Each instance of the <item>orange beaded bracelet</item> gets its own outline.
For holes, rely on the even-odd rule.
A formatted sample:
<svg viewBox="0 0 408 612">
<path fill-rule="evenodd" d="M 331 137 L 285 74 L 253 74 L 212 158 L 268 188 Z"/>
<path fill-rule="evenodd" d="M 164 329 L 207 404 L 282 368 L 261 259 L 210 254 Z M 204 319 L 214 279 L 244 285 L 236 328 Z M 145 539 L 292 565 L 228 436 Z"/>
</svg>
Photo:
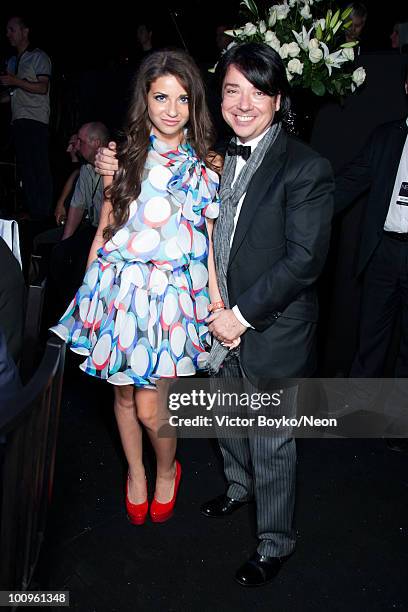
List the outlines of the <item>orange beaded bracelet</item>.
<svg viewBox="0 0 408 612">
<path fill-rule="evenodd" d="M 223 301 L 222 300 L 217 302 L 211 303 L 208 306 L 208 311 L 211 312 L 212 312 L 216 310 L 225 308 L 225 305 Z"/>
</svg>

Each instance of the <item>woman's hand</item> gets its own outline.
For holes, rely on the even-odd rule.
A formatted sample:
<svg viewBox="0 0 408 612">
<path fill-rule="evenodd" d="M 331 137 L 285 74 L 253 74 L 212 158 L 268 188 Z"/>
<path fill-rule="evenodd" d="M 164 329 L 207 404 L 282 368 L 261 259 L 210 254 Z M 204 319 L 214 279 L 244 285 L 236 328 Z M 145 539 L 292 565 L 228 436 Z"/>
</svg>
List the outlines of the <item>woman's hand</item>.
<svg viewBox="0 0 408 612">
<path fill-rule="evenodd" d="M 114 176 L 114 175 L 118 169 L 118 161 L 116 155 L 116 143 L 112 141 L 108 143 L 108 147 L 103 147 L 99 148 L 97 153 L 95 157 L 95 169 L 97 173 L 103 176 Z"/>
</svg>

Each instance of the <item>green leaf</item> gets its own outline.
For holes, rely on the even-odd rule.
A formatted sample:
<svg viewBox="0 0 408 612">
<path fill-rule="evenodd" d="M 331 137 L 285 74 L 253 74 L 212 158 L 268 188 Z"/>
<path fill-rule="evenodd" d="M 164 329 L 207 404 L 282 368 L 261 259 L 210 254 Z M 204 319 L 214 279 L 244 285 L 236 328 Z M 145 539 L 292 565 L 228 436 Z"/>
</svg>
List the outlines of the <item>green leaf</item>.
<svg viewBox="0 0 408 612">
<path fill-rule="evenodd" d="M 316 38 L 320 41 L 323 37 L 323 32 L 320 24 L 319 24 L 315 31 Z"/>
<path fill-rule="evenodd" d="M 350 20 L 346 22 L 343 25 L 343 29 L 348 29 L 352 23 L 352 20 Z"/>
<path fill-rule="evenodd" d="M 340 48 L 351 48 L 357 45 L 358 45 L 358 41 L 353 41 L 345 43 L 344 43 L 340 45 Z"/>
<path fill-rule="evenodd" d="M 242 0 L 241 3 L 241 5 L 245 6 L 252 14 L 257 16 L 258 18 L 258 9 L 254 1 L 255 0 Z"/>
<path fill-rule="evenodd" d="M 333 34 L 334 36 L 340 27 L 342 22 L 340 21 L 334 26 L 333 30 Z"/>
<path fill-rule="evenodd" d="M 312 90 L 314 94 L 318 96 L 322 96 L 325 94 L 326 90 L 325 85 L 320 81 L 316 80 L 312 82 L 311 87 Z"/>
<path fill-rule="evenodd" d="M 344 10 L 341 15 L 341 18 L 343 21 L 348 18 L 353 10 L 353 6 L 350 6 Z"/>
<path fill-rule="evenodd" d="M 330 24 L 332 16 L 332 11 L 333 10 L 329 9 L 326 16 L 326 28 L 327 30 L 330 26 Z"/>
<path fill-rule="evenodd" d="M 333 28 L 336 24 L 339 18 L 340 14 L 340 9 L 338 9 L 332 18 L 330 22 L 330 27 Z"/>
</svg>

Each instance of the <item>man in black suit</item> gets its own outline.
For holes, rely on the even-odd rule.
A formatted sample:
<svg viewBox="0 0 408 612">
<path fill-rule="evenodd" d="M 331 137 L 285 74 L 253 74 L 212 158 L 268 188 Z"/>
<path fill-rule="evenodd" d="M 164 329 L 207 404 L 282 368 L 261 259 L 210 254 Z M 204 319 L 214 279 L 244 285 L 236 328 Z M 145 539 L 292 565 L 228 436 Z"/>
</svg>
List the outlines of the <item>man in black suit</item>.
<svg viewBox="0 0 408 612">
<path fill-rule="evenodd" d="M 210 368 L 228 380 L 241 379 L 255 391 L 257 387 L 273 389 L 279 378 L 279 388 L 284 384 L 282 379 L 310 376 L 314 369 L 315 337 L 318 309 L 314 284 L 323 267 L 329 244 L 334 183 L 329 163 L 301 142 L 287 135 L 279 119 L 288 109 L 288 83 L 284 65 L 278 54 L 265 44 L 252 43 L 233 47 L 223 55 L 218 68 L 222 89 L 222 114 L 236 135 L 229 147 L 222 178 L 220 216 L 214 227 L 214 250 L 221 296 L 212 296 L 214 312 L 208 319 L 210 329 L 216 340 L 210 353 Z M 202 512 L 206 517 L 223 517 L 229 515 L 253 497 L 257 502 L 258 551 L 237 572 L 236 579 L 243 586 L 263 585 L 276 575 L 284 558 L 292 553 L 295 543 L 292 523 L 294 502 L 296 450 L 294 440 L 287 434 L 266 437 L 254 435 L 244 439 L 234 438 L 220 441 L 228 486 L 227 493 L 203 505 Z M 113 160 L 114 152 L 105 149 L 99 154 L 96 166 L 101 173 L 112 174 L 117 170 L 117 160 Z M 283 394 L 281 411 L 293 415 L 298 389 L 288 384 Z M 240 339 L 239 350 L 230 351 L 222 344 L 230 345 Z M 227 308 L 220 308 L 221 298 Z"/>
<path fill-rule="evenodd" d="M 288 378 L 307 377 L 313 373 L 318 304 L 314 285 L 323 267 L 329 245 L 334 183 L 329 163 L 304 144 L 286 133 L 280 120 L 288 109 L 288 84 L 284 65 L 277 53 L 265 44 L 251 43 L 233 47 L 222 56 L 217 68 L 222 86 L 222 115 L 235 134 L 226 157 L 220 191 L 221 202 L 220 215 L 214 227 L 214 250 L 221 296 L 226 308 L 218 310 L 208 318 L 209 328 L 216 340 L 210 355 L 210 368 L 229 380 L 241 376 L 252 389 L 276 388 L 276 381 Z M 229 515 L 251 499 L 255 498 L 259 544 L 255 553 L 236 573 L 236 579 L 242 586 L 259 586 L 271 580 L 279 570 L 284 559 L 292 553 L 295 543 L 292 523 L 295 494 L 296 444 L 289 434 L 263 436 L 255 433 L 246 438 L 228 437 L 220 441 L 228 487 L 226 493 L 203 505 L 202 512 L 206 517 L 221 517 Z M 294 413 L 298 388 L 289 386 L 284 390 L 281 408 L 287 416 Z M 229 352 L 225 346 L 241 338 L 238 350 Z"/>
<path fill-rule="evenodd" d="M 368 192 L 361 229 L 355 276 L 363 279 L 360 317 L 359 344 L 350 372 L 350 378 L 371 378 L 383 376 L 387 354 L 396 320 L 401 315 L 401 338 L 395 372 L 397 378 L 408 378 L 408 138 L 407 119 L 385 123 L 374 130 L 360 154 L 336 176 L 335 213 L 340 212 L 355 202 L 358 197 Z M 408 94 L 408 77 L 407 73 L 405 87 Z"/>
</svg>

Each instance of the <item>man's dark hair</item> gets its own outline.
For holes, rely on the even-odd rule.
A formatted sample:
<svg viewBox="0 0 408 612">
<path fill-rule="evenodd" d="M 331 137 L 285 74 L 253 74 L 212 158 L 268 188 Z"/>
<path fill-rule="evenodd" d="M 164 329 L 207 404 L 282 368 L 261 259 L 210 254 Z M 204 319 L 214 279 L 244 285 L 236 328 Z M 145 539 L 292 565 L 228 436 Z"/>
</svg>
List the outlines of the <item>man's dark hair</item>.
<svg viewBox="0 0 408 612">
<path fill-rule="evenodd" d="M 362 3 L 358 2 L 355 2 L 350 5 L 353 9 L 352 14 L 362 19 L 366 19 L 368 14 L 368 11 L 366 5 Z"/>
<path fill-rule="evenodd" d="M 32 24 L 29 16 L 25 14 L 13 14 L 8 18 L 8 22 L 11 19 L 17 19 L 21 27 L 31 29 Z"/>
<path fill-rule="evenodd" d="M 253 86 L 269 96 L 281 95 L 281 104 L 278 116 L 285 117 L 290 108 L 290 100 L 289 96 L 290 86 L 286 74 L 286 68 L 279 54 L 266 44 L 262 43 L 251 42 L 235 45 L 228 50 L 221 58 L 217 66 L 216 73 L 221 89 L 227 71 L 230 66 L 235 66 Z"/>
</svg>

